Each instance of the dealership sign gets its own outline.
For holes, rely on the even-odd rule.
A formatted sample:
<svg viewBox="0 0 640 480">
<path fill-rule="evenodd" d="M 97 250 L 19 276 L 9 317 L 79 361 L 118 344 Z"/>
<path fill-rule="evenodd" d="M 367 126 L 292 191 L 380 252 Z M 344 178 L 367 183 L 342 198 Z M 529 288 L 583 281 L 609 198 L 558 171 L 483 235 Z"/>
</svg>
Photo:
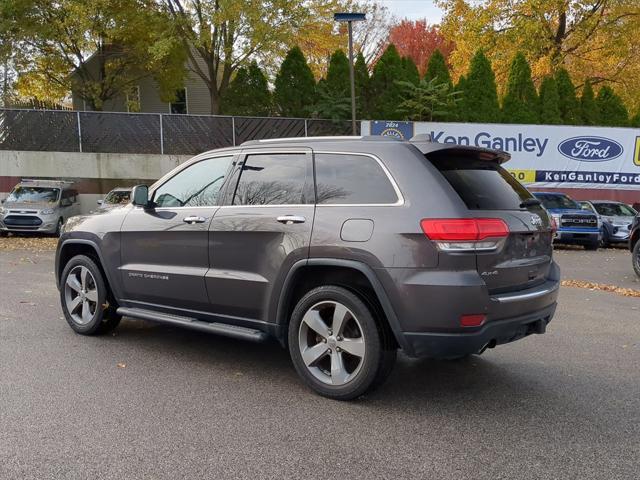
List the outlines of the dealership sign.
<svg viewBox="0 0 640 480">
<path fill-rule="evenodd" d="M 626 128 L 498 124 L 448 123 L 415 122 L 409 127 L 410 122 L 365 122 L 361 123 L 363 134 L 379 135 L 384 134 L 407 138 L 409 132 L 417 134 L 429 134 L 434 142 L 482 147 L 507 151 L 513 158 L 505 165 L 520 182 L 541 187 L 598 188 L 612 188 L 640 190 L 640 129 Z M 400 136 L 389 131 L 400 123 L 405 134 Z"/>
</svg>

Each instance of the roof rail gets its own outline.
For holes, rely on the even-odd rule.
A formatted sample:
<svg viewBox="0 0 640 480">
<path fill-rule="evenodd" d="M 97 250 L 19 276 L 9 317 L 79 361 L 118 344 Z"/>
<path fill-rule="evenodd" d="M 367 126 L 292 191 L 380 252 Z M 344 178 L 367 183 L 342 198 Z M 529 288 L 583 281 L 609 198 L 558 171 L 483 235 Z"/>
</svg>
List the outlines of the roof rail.
<svg viewBox="0 0 640 480">
<path fill-rule="evenodd" d="M 318 136 L 277 138 L 254 140 L 250 140 L 243 142 L 240 146 L 262 145 L 272 143 L 285 143 L 292 142 L 290 143 L 310 141 L 346 141 L 353 140 L 376 141 L 403 141 L 397 137 L 374 135 L 368 135 L 362 136 Z"/>
<path fill-rule="evenodd" d="M 39 182 L 46 183 L 58 183 L 73 184 L 77 182 L 75 182 L 70 180 L 48 179 L 40 179 L 26 178 L 22 178 L 20 183 L 35 183 Z"/>
</svg>

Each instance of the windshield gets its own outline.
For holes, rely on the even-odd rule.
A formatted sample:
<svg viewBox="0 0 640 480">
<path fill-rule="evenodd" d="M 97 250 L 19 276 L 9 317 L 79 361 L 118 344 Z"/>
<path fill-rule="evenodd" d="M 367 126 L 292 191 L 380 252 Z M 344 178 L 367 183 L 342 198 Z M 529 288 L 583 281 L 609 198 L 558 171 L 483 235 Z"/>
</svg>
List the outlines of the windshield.
<svg viewBox="0 0 640 480">
<path fill-rule="evenodd" d="M 607 216 L 635 216 L 636 212 L 626 205 L 617 203 L 594 203 L 595 208 L 600 215 Z"/>
<path fill-rule="evenodd" d="M 34 203 L 56 203 L 58 200 L 60 192 L 60 188 L 46 187 L 24 186 L 16 186 L 7 199 L 7 202 Z"/>
<path fill-rule="evenodd" d="M 130 197 L 130 191 L 112 191 L 106 196 L 104 200 L 104 204 L 109 204 L 114 205 L 121 204 L 125 204 L 129 203 Z"/>
<path fill-rule="evenodd" d="M 556 195 L 550 195 L 547 194 L 543 195 L 535 195 L 542 203 L 545 208 L 550 209 L 581 209 L 580 205 L 576 202 L 565 195 L 558 194 Z"/>
</svg>

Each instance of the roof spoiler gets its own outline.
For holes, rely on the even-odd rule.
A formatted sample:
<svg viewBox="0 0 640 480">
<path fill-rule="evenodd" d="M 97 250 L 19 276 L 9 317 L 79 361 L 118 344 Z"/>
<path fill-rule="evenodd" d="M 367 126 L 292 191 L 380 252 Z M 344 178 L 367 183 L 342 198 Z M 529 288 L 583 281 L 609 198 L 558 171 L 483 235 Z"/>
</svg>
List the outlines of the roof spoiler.
<svg viewBox="0 0 640 480">
<path fill-rule="evenodd" d="M 434 159 L 453 155 L 460 157 L 467 157 L 471 159 L 478 160 L 490 161 L 502 164 L 510 160 L 511 156 L 508 152 L 472 146 L 467 146 L 455 144 L 445 144 L 434 142 L 429 134 L 416 134 L 408 141 L 417 148 L 426 156 Z"/>
</svg>

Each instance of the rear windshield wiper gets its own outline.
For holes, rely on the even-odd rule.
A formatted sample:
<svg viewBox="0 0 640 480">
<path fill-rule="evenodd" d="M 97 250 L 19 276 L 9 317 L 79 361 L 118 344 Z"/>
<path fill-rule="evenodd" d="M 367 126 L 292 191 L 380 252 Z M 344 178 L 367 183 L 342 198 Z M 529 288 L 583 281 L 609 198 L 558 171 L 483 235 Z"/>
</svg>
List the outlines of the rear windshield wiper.
<svg viewBox="0 0 640 480">
<path fill-rule="evenodd" d="M 520 203 L 520 208 L 524 208 L 541 205 L 541 201 L 539 199 L 535 198 L 527 198 Z"/>
</svg>

